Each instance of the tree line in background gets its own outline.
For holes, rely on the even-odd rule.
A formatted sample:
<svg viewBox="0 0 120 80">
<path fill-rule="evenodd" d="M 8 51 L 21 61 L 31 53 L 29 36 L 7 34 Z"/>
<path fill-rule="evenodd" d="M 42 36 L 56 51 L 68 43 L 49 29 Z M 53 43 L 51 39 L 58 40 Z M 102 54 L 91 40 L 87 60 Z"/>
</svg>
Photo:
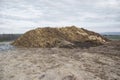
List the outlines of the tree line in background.
<svg viewBox="0 0 120 80">
<path fill-rule="evenodd" d="M 16 39 L 23 34 L 0 34 L 0 42 L 5 41 L 11 41 Z"/>
</svg>

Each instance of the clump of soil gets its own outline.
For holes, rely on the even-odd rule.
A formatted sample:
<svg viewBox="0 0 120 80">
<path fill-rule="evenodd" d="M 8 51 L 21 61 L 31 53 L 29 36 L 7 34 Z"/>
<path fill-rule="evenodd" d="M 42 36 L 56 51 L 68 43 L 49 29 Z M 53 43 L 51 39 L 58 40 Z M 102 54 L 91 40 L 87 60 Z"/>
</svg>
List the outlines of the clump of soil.
<svg viewBox="0 0 120 80">
<path fill-rule="evenodd" d="M 12 43 L 12 44 L 16 46 L 27 47 L 39 47 L 44 48 L 59 47 L 85 47 L 94 46 L 98 45 L 103 44 L 109 40 L 105 38 L 99 34 L 94 32 L 90 31 L 87 30 L 82 28 L 78 28 L 74 26 L 67 26 L 69 27 L 56 28 L 52 28 L 48 27 L 44 28 L 39 28 L 32 30 L 29 31 L 24 34 Z"/>
</svg>

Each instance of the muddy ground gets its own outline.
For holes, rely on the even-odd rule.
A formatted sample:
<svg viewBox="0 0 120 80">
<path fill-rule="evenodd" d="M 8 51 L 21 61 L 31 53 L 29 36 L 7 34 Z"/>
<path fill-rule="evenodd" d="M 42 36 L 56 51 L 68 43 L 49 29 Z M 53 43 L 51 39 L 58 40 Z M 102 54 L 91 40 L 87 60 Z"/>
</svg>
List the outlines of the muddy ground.
<svg viewBox="0 0 120 80">
<path fill-rule="evenodd" d="M 16 48 L 11 50 L 1 51 L 0 52 L 0 80 L 120 80 L 120 41 L 113 41 L 115 42 L 107 43 L 107 44 L 96 47 L 84 48 L 76 48 L 72 49 L 66 48 Z"/>
</svg>

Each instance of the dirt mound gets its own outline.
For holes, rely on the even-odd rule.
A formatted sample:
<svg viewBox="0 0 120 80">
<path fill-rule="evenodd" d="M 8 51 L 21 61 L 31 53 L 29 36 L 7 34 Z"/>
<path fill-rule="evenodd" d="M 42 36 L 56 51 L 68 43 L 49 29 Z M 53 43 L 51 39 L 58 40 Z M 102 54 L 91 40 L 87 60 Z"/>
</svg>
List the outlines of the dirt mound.
<svg viewBox="0 0 120 80">
<path fill-rule="evenodd" d="M 59 47 L 86 47 L 90 46 L 103 44 L 108 41 L 108 40 L 100 35 L 100 34 L 90 31 L 87 30 L 82 28 L 78 28 L 74 26 L 68 26 L 70 27 L 54 28 L 48 28 L 50 27 L 42 28 L 38 28 L 27 32 L 20 37 L 12 43 L 12 44 L 16 46 L 27 47 L 39 47 L 44 48 Z"/>
</svg>

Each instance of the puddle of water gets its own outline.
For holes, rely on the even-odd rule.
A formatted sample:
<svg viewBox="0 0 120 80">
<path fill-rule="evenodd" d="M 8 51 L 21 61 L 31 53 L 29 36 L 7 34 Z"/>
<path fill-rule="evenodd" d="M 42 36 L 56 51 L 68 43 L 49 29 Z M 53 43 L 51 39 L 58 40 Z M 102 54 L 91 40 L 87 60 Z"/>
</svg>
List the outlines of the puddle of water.
<svg viewBox="0 0 120 80">
<path fill-rule="evenodd" d="M 15 48 L 15 47 L 9 44 L 12 42 L 0 42 L 0 51 L 4 51 L 11 50 Z"/>
</svg>

